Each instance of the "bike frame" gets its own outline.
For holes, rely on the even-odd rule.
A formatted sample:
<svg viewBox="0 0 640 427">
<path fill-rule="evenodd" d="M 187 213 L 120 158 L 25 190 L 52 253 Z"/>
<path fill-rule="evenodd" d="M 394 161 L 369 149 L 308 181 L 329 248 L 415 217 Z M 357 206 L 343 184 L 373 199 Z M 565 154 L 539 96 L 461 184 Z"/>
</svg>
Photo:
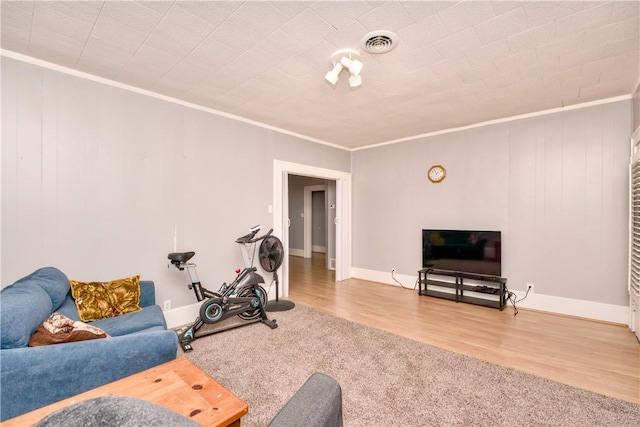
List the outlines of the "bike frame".
<svg viewBox="0 0 640 427">
<path fill-rule="evenodd" d="M 245 268 L 237 274 L 236 278 L 229 284 L 223 283 L 218 292 L 210 291 L 202 285 L 197 272 L 196 264 L 188 261 L 196 253 L 195 252 L 168 254 L 172 264 L 181 271 L 186 268 L 191 282 L 188 287 L 193 290 L 198 301 L 203 303 L 200 309 L 200 314 L 192 325 L 179 334 L 179 342 L 185 352 L 192 351 L 191 342 L 197 338 L 258 322 L 264 323 L 272 329 L 277 327 L 276 321 L 268 319 L 265 308 L 267 296 L 260 283 L 265 283 L 264 278 L 257 272 L 257 268 L 252 266 L 252 259 L 247 247 L 269 236 L 273 230 L 258 238 L 254 238 L 261 227 L 253 227 L 250 233 L 237 239 L 236 243 L 240 243 L 245 264 Z M 196 335 L 196 334 L 205 323 L 216 323 L 237 314 L 246 322 L 232 325 Z M 265 302 L 260 298 L 263 293 Z M 248 308 L 252 305 L 253 309 Z"/>
<path fill-rule="evenodd" d="M 191 283 L 189 288 L 194 290 L 196 298 L 199 302 L 207 298 L 220 297 L 229 297 L 234 294 L 237 289 L 241 289 L 254 284 L 265 283 L 261 275 L 257 273 L 257 268 L 253 267 L 247 267 L 242 270 L 229 286 L 225 282 L 217 292 L 213 292 L 204 287 L 201 283 L 198 276 L 195 263 L 187 263 L 183 265 L 186 268 L 190 278 Z"/>
</svg>

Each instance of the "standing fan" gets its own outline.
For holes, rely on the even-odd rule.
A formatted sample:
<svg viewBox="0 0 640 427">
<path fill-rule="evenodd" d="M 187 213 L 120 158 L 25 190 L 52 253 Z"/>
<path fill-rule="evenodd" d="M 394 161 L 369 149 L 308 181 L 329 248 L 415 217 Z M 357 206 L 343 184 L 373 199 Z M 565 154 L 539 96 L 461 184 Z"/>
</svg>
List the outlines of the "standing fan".
<svg viewBox="0 0 640 427">
<path fill-rule="evenodd" d="M 266 311 L 286 311 L 296 307 L 293 302 L 279 299 L 279 282 L 277 270 L 282 264 L 284 257 L 284 249 L 281 241 L 276 237 L 272 235 L 268 235 L 262 242 L 259 249 L 259 260 L 263 269 L 268 272 L 273 272 L 274 279 L 276 283 L 276 297 L 275 301 L 268 301 L 266 307 Z"/>
</svg>

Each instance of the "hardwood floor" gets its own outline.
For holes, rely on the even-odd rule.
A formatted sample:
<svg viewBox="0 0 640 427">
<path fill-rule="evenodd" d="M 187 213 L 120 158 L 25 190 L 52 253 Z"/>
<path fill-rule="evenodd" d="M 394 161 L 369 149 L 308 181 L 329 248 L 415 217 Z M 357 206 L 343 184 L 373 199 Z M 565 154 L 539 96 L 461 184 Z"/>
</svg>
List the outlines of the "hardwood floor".
<svg viewBox="0 0 640 427">
<path fill-rule="evenodd" d="M 417 290 L 354 279 L 335 283 L 334 272 L 326 269 L 324 255 L 315 253 L 311 259 L 290 256 L 290 300 L 343 318 L 428 344 L 545 378 L 635 403 L 640 403 L 640 344 L 633 333 L 625 326 L 521 309 L 516 317 L 511 305 L 504 311 L 418 295 Z"/>
</svg>

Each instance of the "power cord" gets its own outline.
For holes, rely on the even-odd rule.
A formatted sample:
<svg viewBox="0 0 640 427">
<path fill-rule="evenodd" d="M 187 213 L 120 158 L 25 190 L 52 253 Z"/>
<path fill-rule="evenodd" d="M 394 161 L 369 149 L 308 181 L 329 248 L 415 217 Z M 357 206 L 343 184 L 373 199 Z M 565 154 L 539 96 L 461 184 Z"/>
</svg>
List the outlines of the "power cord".
<svg viewBox="0 0 640 427">
<path fill-rule="evenodd" d="M 275 281 L 275 278 L 272 278 L 272 281 L 271 281 L 269 286 L 267 290 L 266 289 L 267 294 L 267 298 L 268 298 L 268 294 L 269 295 L 273 285 L 274 285 Z"/>
<path fill-rule="evenodd" d="M 531 290 L 531 286 L 528 286 L 525 294 L 522 298 L 516 301 L 517 302 L 523 301 L 523 300 L 527 298 L 528 295 L 530 290 Z"/>
<path fill-rule="evenodd" d="M 391 274 L 392 279 L 402 287 L 402 288 L 407 289 L 411 289 L 411 288 L 404 286 L 400 281 L 395 278 L 395 269 L 392 269 Z M 420 279 L 416 279 L 416 281 L 414 284 L 413 290 L 415 290 L 418 284 L 419 280 Z"/>
<path fill-rule="evenodd" d="M 508 290 L 508 289 L 505 284 L 505 292 L 507 296 L 507 301 L 508 301 L 513 305 L 514 311 L 514 317 L 518 314 L 518 310 L 516 306 L 517 301 L 516 300 L 516 295 L 512 292 Z"/>
<path fill-rule="evenodd" d="M 513 305 L 514 309 L 514 316 L 518 315 L 518 310 L 516 306 L 516 304 L 526 299 L 531 289 L 530 285 L 529 287 L 528 285 L 526 293 L 521 299 L 516 299 L 516 295 L 512 292 L 508 290 L 508 289 L 505 284 L 505 292 L 507 295 L 507 300 Z"/>
</svg>

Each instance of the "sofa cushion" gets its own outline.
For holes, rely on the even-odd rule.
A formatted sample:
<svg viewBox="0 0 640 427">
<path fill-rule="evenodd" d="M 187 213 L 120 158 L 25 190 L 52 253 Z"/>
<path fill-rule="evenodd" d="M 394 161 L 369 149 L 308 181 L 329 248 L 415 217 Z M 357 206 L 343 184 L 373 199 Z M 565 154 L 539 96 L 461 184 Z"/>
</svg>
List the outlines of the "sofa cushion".
<svg viewBox="0 0 640 427">
<path fill-rule="evenodd" d="M 56 311 L 60 313 L 73 320 L 81 321 L 81 320 L 76 307 L 75 302 L 70 292 L 69 292 L 63 303 Z"/>
<path fill-rule="evenodd" d="M 139 276 L 133 276 L 131 277 L 115 280 L 107 283 L 70 281 L 72 294 L 75 301 L 80 318 L 83 322 L 94 321 L 107 318 L 114 317 L 141 310 L 140 305 L 140 293 Z"/>
<path fill-rule="evenodd" d="M 147 332 L 151 330 L 166 330 L 166 323 L 162 311 L 158 305 L 146 307 L 139 311 L 112 318 L 108 318 L 89 323 L 93 326 L 100 328 L 113 337 L 142 332 Z"/>
<path fill-rule="evenodd" d="M 36 330 L 52 313 L 52 301 L 48 293 L 36 283 L 28 282 L 24 282 L 11 285 L 3 289 L 0 293 L 0 335 L 1 339 L 0 348 L 5 349 L 24 347 L 28 345 L 30 338 Z"/>
<path fill-rule="evenodd" d="M 41 287 L 50 297 L 52 305 L 52 310 L 56 310 L 63 302 L 70 289 L 70 285 L 68 277 L 61 271 L 54 267 L 45 267 L 37 270 L 29 275 L 22 278 L 14 283 L 14 285 L 19 286 L 26 283 L 34 283 Z"/>
<path fill-rule="evenodd" d="M 153 305 L 147 307 L 143 307 L 141 311 L 127 314 L 113 318 L 109 318 L 89 323 L 91 325 L 99 328 L 103 330 L 111 336 L 121 336 L 130 333 L 147 332 L 153 330 L 166 330 L 167 328 L 163 313 L 159 306 Z M 69 295 L 67 299 L 59 309 L 58 311 L 67 317 L 74 320 L 80 320 L 72 297 Z"/>
<path fill-rule="evenodd" d="M 155 285 L 153 281 L 145 280 L 140 280 L 140 307 L 144 307 L 148 306 L 155 305 Z"/>
</svg>

